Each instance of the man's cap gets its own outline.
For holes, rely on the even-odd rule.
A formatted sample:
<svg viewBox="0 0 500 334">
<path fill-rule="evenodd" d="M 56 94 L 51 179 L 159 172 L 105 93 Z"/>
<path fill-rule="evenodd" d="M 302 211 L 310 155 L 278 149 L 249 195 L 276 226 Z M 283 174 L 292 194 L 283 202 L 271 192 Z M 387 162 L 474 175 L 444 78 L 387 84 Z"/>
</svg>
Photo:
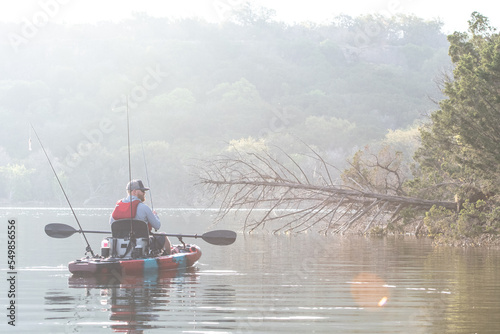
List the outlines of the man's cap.
<svg viewBox="0 0 500 334">
<path fill-rule="evenodd" d="M 140 180 L 131 180 L 127 185 L 126 190 L 129 191 L 138 190 L 145 191 L 149 190 L 149 188 L 144 186 L 142 181 Z"/>
</svg>

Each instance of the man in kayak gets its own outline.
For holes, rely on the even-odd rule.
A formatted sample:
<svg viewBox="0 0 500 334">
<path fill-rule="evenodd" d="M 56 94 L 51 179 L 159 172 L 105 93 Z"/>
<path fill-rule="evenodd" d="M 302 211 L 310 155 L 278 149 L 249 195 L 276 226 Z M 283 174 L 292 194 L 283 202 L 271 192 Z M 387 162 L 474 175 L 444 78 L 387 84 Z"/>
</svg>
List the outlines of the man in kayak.
<svg viewBox="0 0 500 334">
<path fill-rule="evenodd" d="M 155 211 L 153 211 L 144 203 L 146 192 L 150 188 L 144 187 L 142 180 L 133 180 L 128 183 L 126 188 L 128 196 L 125 198 L 118 201 L 110 218 L 110 224 L 112 224 L 115 220 L 132 218 L 146 222 L 150 230 L 153 228 L 157 231 L 161 227 L 161 223 Z M 167 236 L 163 235 L 154 235 L 152 248 L 154 249 L 163 251 L 162 255 L 170 255 L 171 248 L 171 244 Z"/>
</svg>

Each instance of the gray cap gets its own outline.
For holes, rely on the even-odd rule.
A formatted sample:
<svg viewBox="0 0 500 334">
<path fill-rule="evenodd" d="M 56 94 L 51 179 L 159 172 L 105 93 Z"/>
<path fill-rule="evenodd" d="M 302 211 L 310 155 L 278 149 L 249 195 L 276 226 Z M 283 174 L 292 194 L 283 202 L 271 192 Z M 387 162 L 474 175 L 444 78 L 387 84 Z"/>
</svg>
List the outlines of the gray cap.
<svg viewBox="0 0 500 334">
<path fill-rule="evenodd" d="M 126 190 L 129 191 L 138 190 L 145 191 L 149 190 L 149 188 L 144 186 L 142 181 L 140 180 L 133 180 L 127 184 Z"/>
</svg>

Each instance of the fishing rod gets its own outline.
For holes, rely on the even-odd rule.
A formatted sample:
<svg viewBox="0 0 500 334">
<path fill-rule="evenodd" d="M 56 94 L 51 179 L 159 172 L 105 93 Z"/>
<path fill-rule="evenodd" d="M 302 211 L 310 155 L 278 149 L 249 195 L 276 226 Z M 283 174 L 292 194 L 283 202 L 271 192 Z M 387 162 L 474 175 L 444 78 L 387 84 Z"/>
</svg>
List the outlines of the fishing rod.
<svg viewBox="0 0 500 334">
<path fill-rule="evenodd" d="M 146 159 L 144 146 L 142 137 L 142 133 L 140 132 L 141 141 L 141 145 L 142 149 L 143 157 L 145 168 L 147 183 L 149 187 L 151 185 L 148 172 L 147 164 Z M 151 209 L 153 212 L 154 208 L 151 189 L 150 191 L 149 189 L 149 196 L 151 204 Z"/>
<path fill-rule="evenodd" d="M 130 145 L 130 136 L 129 119 L 128 98 L 127 96 L 127 124 L 128 144 L 129 174 L 129 181 L 133 180 L 132 179 L 131 174 L 131 166 Z M 141 145 L 146 176 L 147 183 L 148 187 L 151 183 L 150 182 L 148 170 L 147 163 L 144 146 L 142 135 L 142 133 L 139 128 L 139 133 L 141 141 Z M 153 191 L 149 190 L 149 196 L 151 204 L 151 210 L 154 210 L 154 206 L 152 196 L 152 192 Z"/>
<path fill-rule="evenodd" d="M 54 174 L 62 191 L 67 202 L 78 225 L 87 245 L 86 251 L 91 253 L 92 257 L 96 257 L 85 234 L 80 223 L 74 210 L 70 202 L 68 197 L 60 180 L 43 145 L 40 138 L 37 133 L 33 125 L 30 123 L 32 129 L 36 136 L 45 155 Z"/>
<path fill-rule="evenodd" d="M 132 220 L 134 218 L 132 200 L 132 193 L 131 195 L 132 189 L 132 181 L 131 162 L 131 158 L 130 137 L 130 129 L 129 112 L 129 108 L 128 95 L 127 98 L 127 106 L 126 110 L 127 122 L 127 129 L 128 151 L 128 157 L 129 179 L 129 187 L 128 191 L 130 199 L 130 216 Z M 130 235 L 132 236 L 134 235 L 133 230 L 133 225 L 131 220 L 131 224 Z"/>
</svg>

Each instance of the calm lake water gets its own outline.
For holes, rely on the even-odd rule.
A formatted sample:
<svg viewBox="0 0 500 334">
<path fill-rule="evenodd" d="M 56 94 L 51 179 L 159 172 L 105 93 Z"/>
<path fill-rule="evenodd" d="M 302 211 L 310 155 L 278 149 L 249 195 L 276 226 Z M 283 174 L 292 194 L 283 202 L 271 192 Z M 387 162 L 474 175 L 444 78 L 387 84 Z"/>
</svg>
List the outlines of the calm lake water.
<svg viewBox="0 0 500 334">
<path fill-rule="evenodd" d="M 429 240 L 406 237 L 377 238 L 324 236 L 312 234 L 274 236 L 262 232 L 250 235 L 239 232 L 237 242 L 229 247 L 206 244 L 201 240 L 189 240 L 202 248 L 203 256 L 194 268 L 183 272 L 168 272 L 157 275 L 128 278 L 122 282 L 72 278 L 67 269 L 67 263 L 84 255 L 85 243 L 79 234 L 66 239 L 52 239 L 45 235 L 44 226 L 55 221 L 76 227 L 76 222 L 68 209 L 2 208 L 0 291 L 3 312 L 0 333 L 315 333 L 499 333 L 500 326 L 500 250 L 478 249 L 434 248 Z M 212 229 L 238 229 L 238 222 L 210 226 L 210 212 L 158 210 L 168 233 L 203 233 Z M 9 218 L 17 218 L 17 245 L 16 327 L 7 326 L 8 282 L 6 234 Z M 109 209 L 75 210 L 85 230 L 107 230 Z M 97 253 L 103 235 L 87 234 L 92 246 Z"/>
</svg>

